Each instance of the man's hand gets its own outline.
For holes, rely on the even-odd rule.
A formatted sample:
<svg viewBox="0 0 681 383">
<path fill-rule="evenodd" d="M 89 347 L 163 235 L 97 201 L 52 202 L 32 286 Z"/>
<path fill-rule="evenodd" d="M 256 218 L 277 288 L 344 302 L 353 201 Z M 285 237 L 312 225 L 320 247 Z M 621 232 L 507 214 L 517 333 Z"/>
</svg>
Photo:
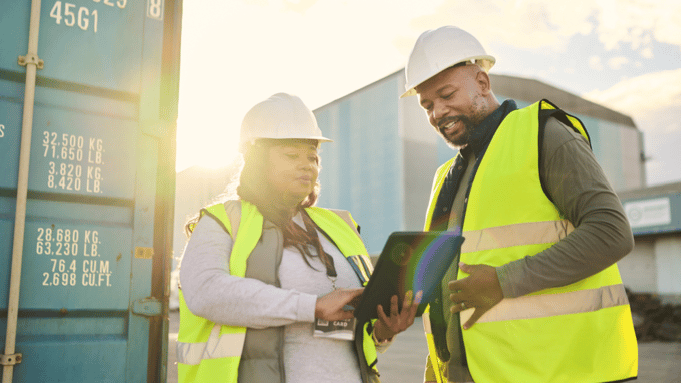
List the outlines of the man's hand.
<svg viewBox="0 0 681 383">
<path fill-rule="evenodd" d="M 470 275 L 462 279 L 449 282 L 449 288 L 452 292 L 449 299 L 455 304 L 449 309 L 453 314 L 473 307 L 475 310 L 467 322 L 463 326 L 464 330 L 470 328 L 480 317 L 503 299 L 503 293 L 494 267 L 486 265 L 468 265 L 463 263 L 459 263 L 460 270 Z"/>
<path fill-rule="evenodd" d="M 353 310 L 346 311 L 344 307 L 349 304 L 354 307 L 355 300 L 358 300 L 364 290 L 362 287 L 357 289 L 337 289 L 317 299 L 315 310 L 315 318 L 331 321 L 350 319 L 353 318 Z"/>
<path fill-rule="evenodd" d="M 418 291 L 412 302 L 413 291 L 408 291 L 405 295 L 401 312 L 398 312 L 398 295 L 391 296 L 390 313 L 389 317 L 385 312 L 381 304 L 377 305 L 377 309 L 379 320 L 375 323 L 374 332 L 378 341 L 391 339 L 397 334 L 404 331 L 412 325 L 420 302 L 422 297 L 422 291 Z"/>
</svg>

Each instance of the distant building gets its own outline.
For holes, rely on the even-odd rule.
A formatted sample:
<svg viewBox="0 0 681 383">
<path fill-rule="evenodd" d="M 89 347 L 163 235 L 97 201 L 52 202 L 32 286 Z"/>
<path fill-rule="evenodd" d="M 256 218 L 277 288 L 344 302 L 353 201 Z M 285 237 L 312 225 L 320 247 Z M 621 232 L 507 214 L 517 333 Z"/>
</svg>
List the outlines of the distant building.
<svg viewBox="0 0 681 383">
<path fill-rule="evenodd" d="M 619 193 L 631 225 L 635 238 L 635 249 L 619 263 L 619 268 L 626 285 L 633 291 L 659 294 L 664 300 L 673 303 L 681 303 L 681 182 L 652 187 L 626 191 Z"/>
<path fill-rule="evenodd" d="M 318 204 L 322 206 L 350 210 L 362 228 L 362 233 L 370 253 L 379 253 L 388 235 L 395 230 L 422 230 L 434 173 L 437 167 L 455 155 L 456 151 L 447 146 L 430 125 L 416 97 L 399 98 L 404 89 L 404 74 L 401 70 L 315 110 L 315 115 L 324 134 L 335 142 L 322 145 L 322 171 L 320 175 L 322 190 Z M 516 77 L 490 74 L 494 94 L 501 101 L 511 97 L 522 107 L 545 98 L 580 118 L 588 129 L 595 154 L 615 189 L 621 191 L 644 187 L 643 138 L 631 118 L 539 81 Z"/>
<path fill-rule="evenodd" d="M 404 71 L 400 70 L 319 108 L 314 111 L 323 134 L 335 141 L 322 146 L 321 193 L 318 206 L 350 210 L 362 229 L 362 235 L 370 253 L 379 254 L 390 232 L 400 230 L 422 230 L 434 172 L 437 167 L 455 155 L 456 151 L 448 147 L 429 124 L 416 97 L 399 98 L 404 89 Z M 490 74 L 493 90 L 500 102 L 510 97 L 523 107 L 544 98 L 579 118 L 589 131 L 594 152 L 612 185 L 623 201 L 631 221 L 636 240 L 636 249 L 619 263 L 625 286 L 637 292 L 660 293 L 664 298 L 675 299 L 681 296 L 681 228 L 681 183 L 646 189 L 645 176 L 643 135 L 630 117 L 536 80 L 511 76 Z M 641 219 L 634 215 L 641 211 Z"/>
<path fill-rule="evenodd" d="M 379 254 L 390 232 L 401 230 L 422 230 L 434 172 L 438 166 L 457 154 L 447 146 L 428 123 L 415 97 L 398 99 L 404 88 L 404 74 L 402 69 L 313 111 L 324 134 L 335 142 L 321 145 L 322 170 L 320 174 L 321 190 L 318 206 L 349 210 L 360 225 L 363 238 L 371 255 Z M 656 293 L 671 301 L 681 297 L 681 226 L 681 182 L 647 189 L 645 182 L 643 136 L 630 117 L 536 80 L 510 76 L 490 74 L 493 89 L 500 102 L 511 97 L 522 107 L 545 98 L 579 118 L 588 130 L 595 155 L 624 204 L 636 238 L 635 250 L 619 263 L 623 281 L 632 291 Z M 175 216 L 175 257 L 181 256 L 185 243 L 183 228 L 186 220 L 224 191 L 236 168 L 211 170 L 194 167 L 178 173 Z"/>
</svg>

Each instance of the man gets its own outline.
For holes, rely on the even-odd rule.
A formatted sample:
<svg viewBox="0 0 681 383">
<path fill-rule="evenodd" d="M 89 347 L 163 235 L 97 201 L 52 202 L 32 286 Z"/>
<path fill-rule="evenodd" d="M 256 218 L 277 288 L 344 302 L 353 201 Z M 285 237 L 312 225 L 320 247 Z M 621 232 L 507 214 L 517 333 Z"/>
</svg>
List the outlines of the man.
<svg viewBox="0 0 681 383">
<path fill-rule="evenodd" d="M 513 100 L 496 101 L 487 72 L 495 62 L 472 35 L 454 26 L 424 32 L 413 47 L 406 69 L 407 91 L 403 96 L 416 95 L 431 124 L 449 145 L 459 150 L 457 156 L 437 169 L 424 229 L 459 231 L 466 238 L 458 261 L 451 265 L 424 320 L 430 349 L 425 380 L 431 382 L 610 382 L 637 379 L 637 347 L 628 300 L 615 263 L 631 251 L 634 239 L 622 206 L 593 155 L 587 133 L 580 121 L 545 100 L 519 110 Z"/>
</svg>

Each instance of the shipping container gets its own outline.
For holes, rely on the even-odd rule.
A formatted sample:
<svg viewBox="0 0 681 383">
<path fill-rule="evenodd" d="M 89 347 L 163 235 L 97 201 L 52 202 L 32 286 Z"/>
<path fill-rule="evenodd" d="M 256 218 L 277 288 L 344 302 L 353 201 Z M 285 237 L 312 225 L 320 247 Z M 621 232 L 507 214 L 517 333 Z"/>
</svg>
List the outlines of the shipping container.
<svg viewBox="0 0 681 383">
<path fill-rule="evenodd" d="M 179 82 L 181 0 L 4 0 L 0 1 L 0 211 L 0 319 L 4 349 L 0 359 L 3 366 L 3 382 L 166 382 L 169 276 L 171 262 L 175 169 L 175 139 Z"/>
</svg>

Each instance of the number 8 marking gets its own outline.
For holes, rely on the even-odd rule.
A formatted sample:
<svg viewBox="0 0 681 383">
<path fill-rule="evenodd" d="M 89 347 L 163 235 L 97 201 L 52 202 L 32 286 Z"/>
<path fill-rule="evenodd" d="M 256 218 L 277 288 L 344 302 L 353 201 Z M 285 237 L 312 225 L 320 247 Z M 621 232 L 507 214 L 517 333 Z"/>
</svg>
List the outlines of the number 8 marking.
<svg viewBox="0 0 681 383">
<path fill-rule="evenodd" d="M 154 19 L 161 20 L 163 19 L 163 0 L 148 0 L 148 3 L 147 16 Z"/>
</svg>

